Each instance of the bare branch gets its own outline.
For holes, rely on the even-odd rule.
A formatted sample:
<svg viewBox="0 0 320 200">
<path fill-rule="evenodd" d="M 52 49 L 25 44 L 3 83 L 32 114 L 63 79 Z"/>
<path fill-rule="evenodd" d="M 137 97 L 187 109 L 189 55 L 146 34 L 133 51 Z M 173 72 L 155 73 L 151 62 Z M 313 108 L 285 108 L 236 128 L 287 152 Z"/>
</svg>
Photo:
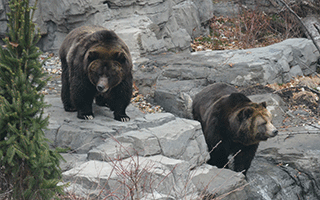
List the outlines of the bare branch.
<svg viewBox="0 0 320 200">
<path fill-rule="evenodd" d="M 320 28 L 315 24 L 313 24 L 315 28 L 316 28 L 320 35 Z"/>
<path fill-rule="evenodd" d="M 287 5 L 287 3 L 282 0 L 280 0 L 285 6 L 298 20 L 301 24 L 302 26 L 306 31 L 306 32 L 311 39 L 318 51 L 320 54 L 320 49 L 316 42 L 309 31 L 306 27 L 304 23 L 302 22 L 300 17 Z"/>
</svg>

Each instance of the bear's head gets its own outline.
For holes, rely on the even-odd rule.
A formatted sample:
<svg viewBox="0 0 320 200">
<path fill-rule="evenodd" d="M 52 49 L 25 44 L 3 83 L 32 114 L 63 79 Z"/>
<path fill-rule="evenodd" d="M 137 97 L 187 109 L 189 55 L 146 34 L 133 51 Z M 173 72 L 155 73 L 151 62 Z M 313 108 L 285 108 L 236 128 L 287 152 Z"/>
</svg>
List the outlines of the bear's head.
<svg viewBox="0 0 320 200">
<path fill-rule="evenodd" d="M 234 136 L 232 140 L 247 146 L 250 145 L 257 144 L 261 141 L 264 141 L 271 137 L 277 136 L 278 131 L 275 126 L 271 123 L 272 117 L 270 112 L 266 108 L 266 102 L 258 103 L 250 102 L 246 102 L 245 104 L 235 109 L 232 115 L 230 115 L 229 120 L 230 127 L 232 132 L 237 134 L 232 135 Z"/>
<path fill-rule="evenodd" d="M 120 51 L 109 51 L 105 48 L 96 48 L 87 52 L 87 56 L 86 62 L 87 60 L 86 70 L 88 74 L 88 77 L 91 83 L 95 86 L 97 91 L 101 93 L 104 93 L 118 85 L 124 79 L 125 73 L 125 68 L 126 67 L 122 66 L 127 64 L 127 59 L 125 53 Z"/>
</svg>

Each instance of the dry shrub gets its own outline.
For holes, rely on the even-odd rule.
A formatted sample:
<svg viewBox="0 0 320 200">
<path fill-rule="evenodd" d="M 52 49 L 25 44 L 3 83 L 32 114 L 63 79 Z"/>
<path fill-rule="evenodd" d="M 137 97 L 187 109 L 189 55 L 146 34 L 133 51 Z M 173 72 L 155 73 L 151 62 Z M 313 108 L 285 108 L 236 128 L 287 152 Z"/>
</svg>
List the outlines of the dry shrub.
<svg viewBox="0 0 320 200">
<path fill-rule="evenodd" d="M 298 37 L 302 37 L 303 35 L 299 23 L 291 14 L 284 10 L 276 14 L 267 14 L 257 9 L 253 10 L 243 8 L 238 16 L 233 18 L 220 16 L 221 17 L 214 16 L 210 21 L 210 34 L 207 36 L 202 36 L 195 38 L 192 44 L 191 44 L 193 51 L 201 51 L 210 49 L 215 50 L 244 49 L 267 46 L 272 44 L 277 43 L 289 38 Z"/>
</svg>

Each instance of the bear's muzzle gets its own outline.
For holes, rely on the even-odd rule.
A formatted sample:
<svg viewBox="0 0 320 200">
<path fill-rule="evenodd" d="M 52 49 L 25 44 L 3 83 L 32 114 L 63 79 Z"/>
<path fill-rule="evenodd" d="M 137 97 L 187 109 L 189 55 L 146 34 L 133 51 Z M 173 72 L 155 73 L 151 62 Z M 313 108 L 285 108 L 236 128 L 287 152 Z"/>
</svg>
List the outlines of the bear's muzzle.
<svg viewBox="0 0 320 200">
<path fill-rule="evenodd" d="M 106 77 L 101 77 L 98 82 L 96 88 L 98 92 L 103 93 L 107 91 L 108 91 L 109 87 L 108 82 L 108 78 Z"/>
<path fill-rule="evenodd" d="M 267 122 L 268 137 L 274 137 L 278 134 L 278 130 L 276 128 L 273 124 L 269 122 L 268 124 Z"/>
</svg>

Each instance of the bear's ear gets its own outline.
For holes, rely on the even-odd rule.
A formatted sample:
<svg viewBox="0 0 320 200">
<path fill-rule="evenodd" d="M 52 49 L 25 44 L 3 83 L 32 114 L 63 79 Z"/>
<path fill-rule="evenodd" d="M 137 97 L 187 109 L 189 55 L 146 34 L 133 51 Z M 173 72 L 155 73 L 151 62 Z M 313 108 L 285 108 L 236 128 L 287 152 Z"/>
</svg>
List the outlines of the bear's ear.
<svg viewBox="0 0 320 200">
<path fill-rule="evenodd" d="M 265 109 L 267 106 L 267 105 L 265 101 L 263 102 L 261 102 L 260 105 L 262 105 Z"/>
<path fill-rule="evenodd" d="M 238 117 L 240 122 L 251 117 L 254 111 L 254 109 L 250 107 L 246 107 L 248 108 L 245 108 L 239 112 Z"/>
<path fill-rule="evenodd" d="M 100 30 L 102 31 L 98 31 L 92 34 L 93 39 L 94 38 L 97 38 L 99 42 L 100 41 L 114 41 L 118 40 L 118 37 L 114 31 L 108 30 Z"/>
<path fill-rule="evenodd" d="M 121 63 L 122 64 L 126 62 L 127 60 L 125 53 L 121 52 L 116 52 L 114 55 L 114 59 Z"/>
<path fill-rule="evenodd" d="M 243 94 L 241 93 L 231 93 L 229 97 L 229 100 L 232 105 L 238 105 L 239 103 L 246 102 L 250 102 L 251 100 Z"/>
</svg>

